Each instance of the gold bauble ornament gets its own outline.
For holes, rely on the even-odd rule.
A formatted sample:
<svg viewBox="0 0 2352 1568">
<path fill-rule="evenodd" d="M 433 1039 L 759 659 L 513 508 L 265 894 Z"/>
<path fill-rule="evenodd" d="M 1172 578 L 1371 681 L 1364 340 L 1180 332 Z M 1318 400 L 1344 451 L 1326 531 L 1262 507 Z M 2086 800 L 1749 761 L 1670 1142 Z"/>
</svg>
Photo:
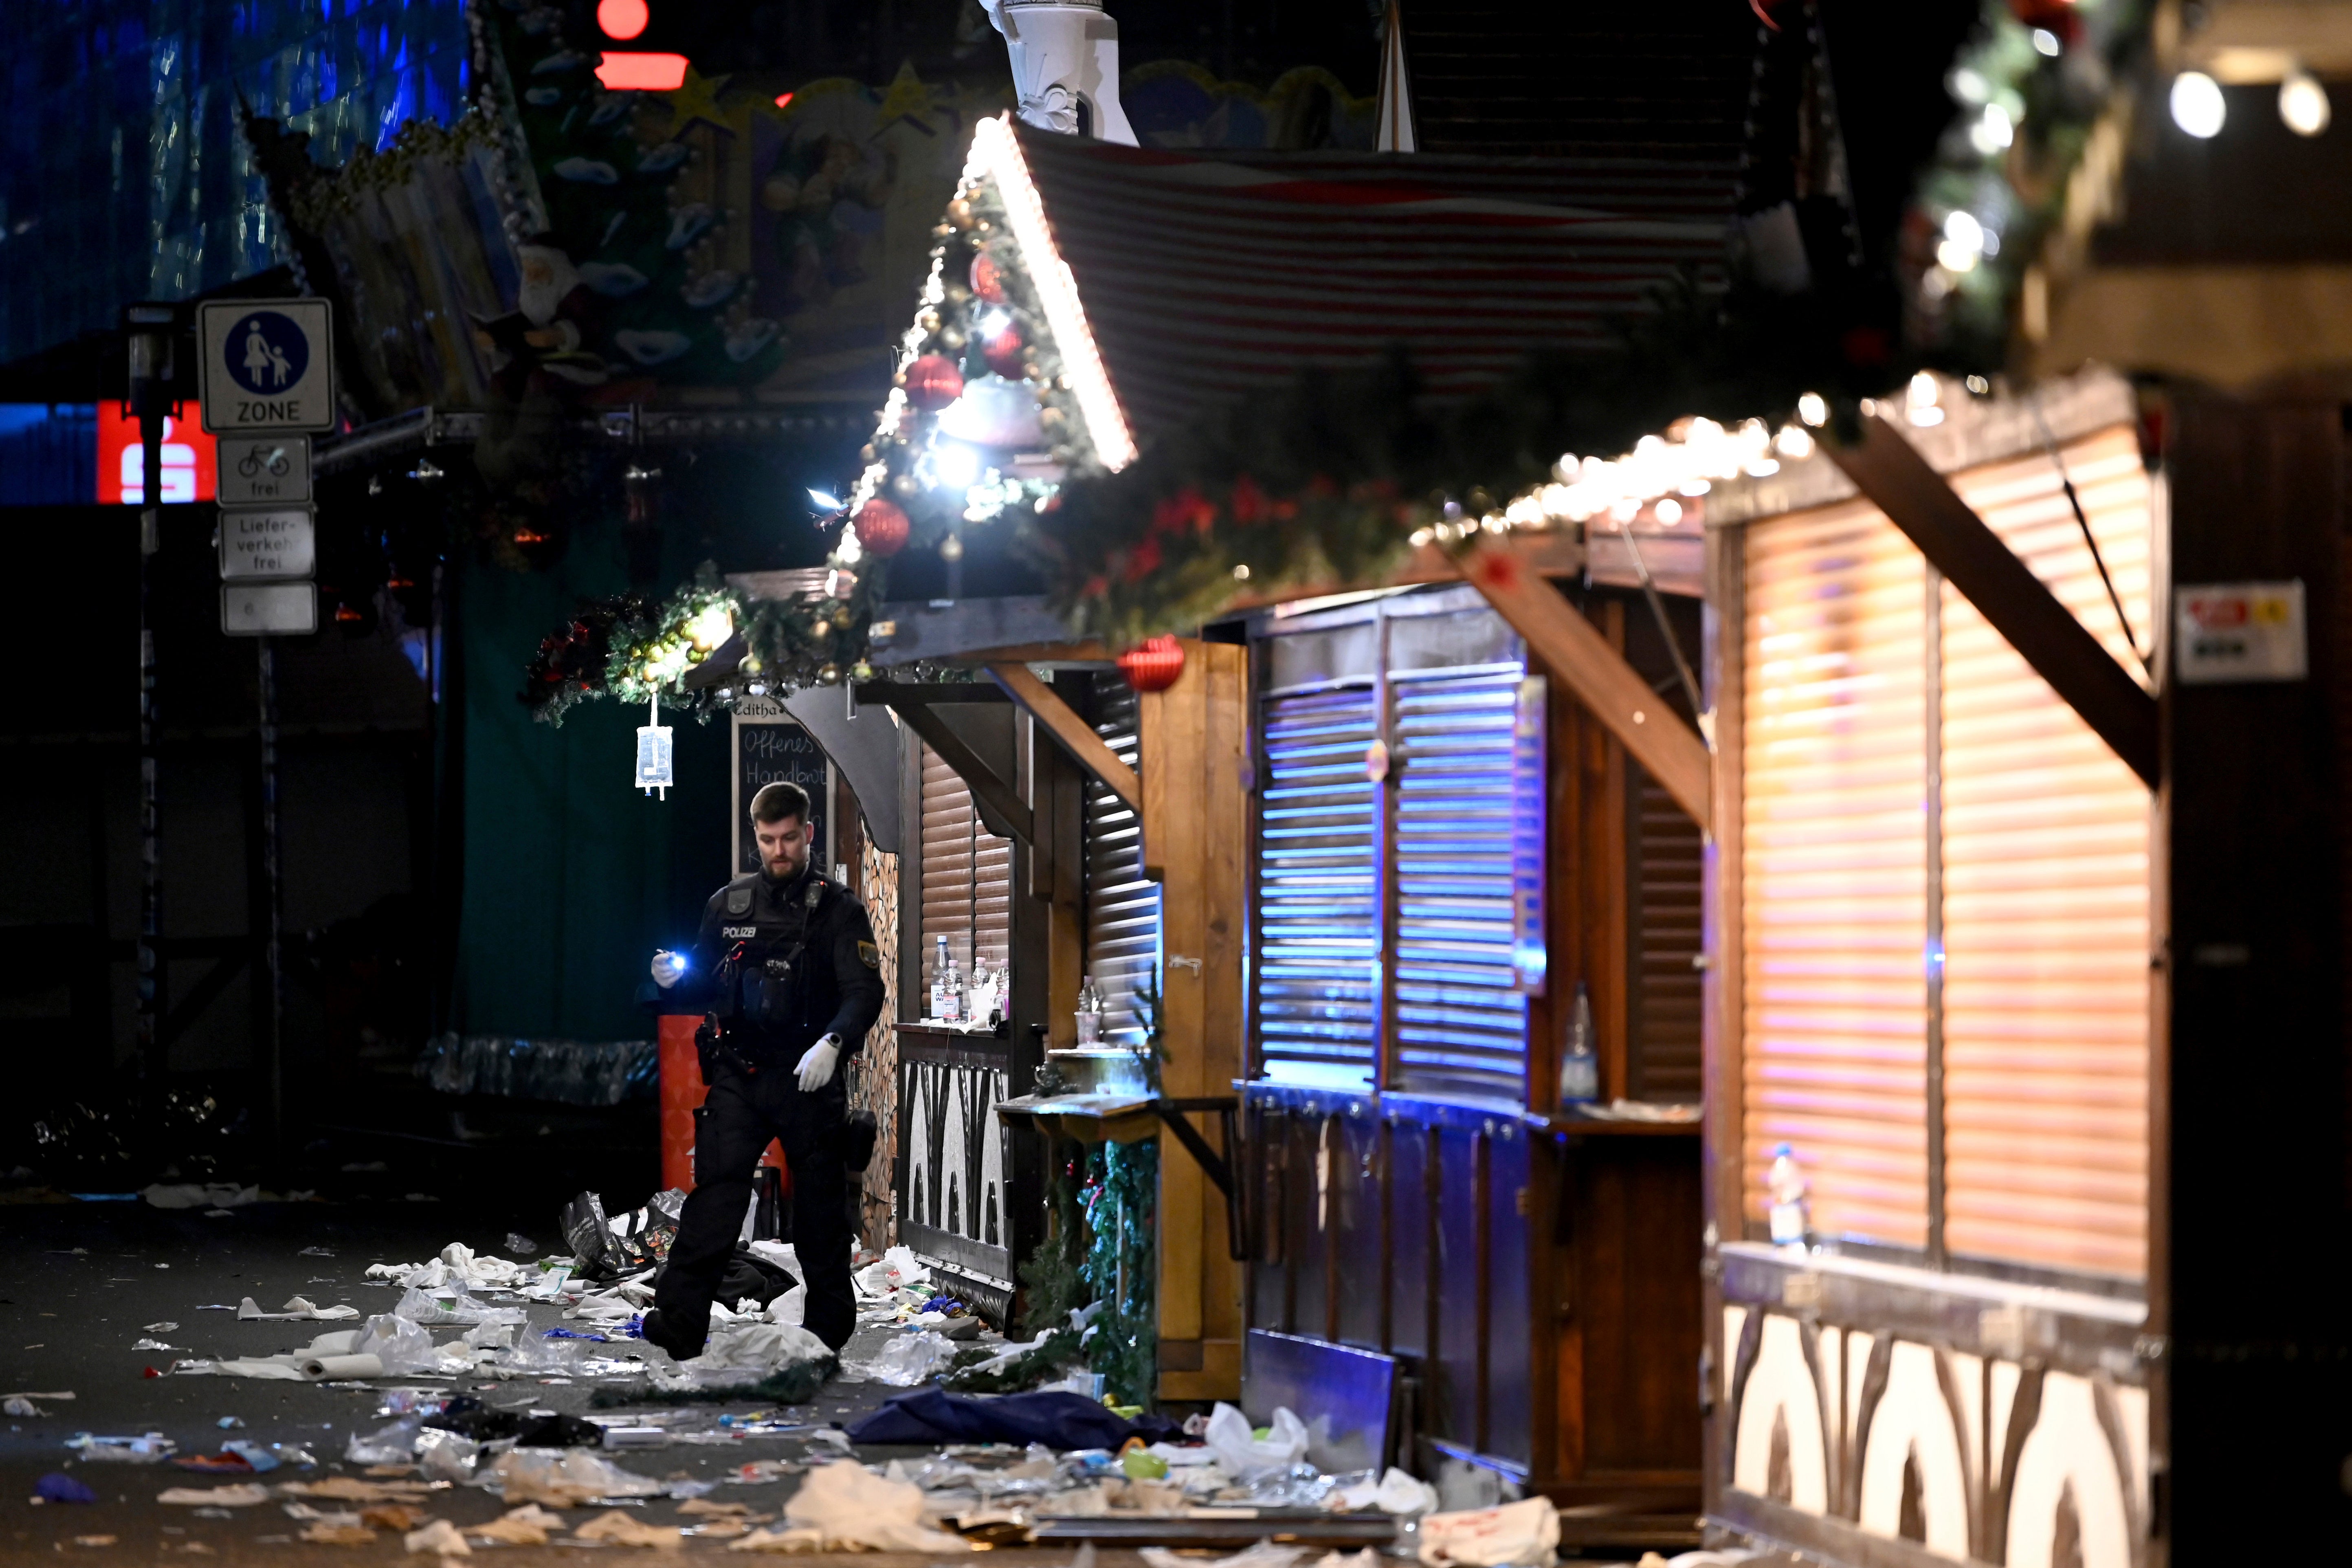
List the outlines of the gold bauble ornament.
<svg viewBox="0 0 2352 1568">
<path fill-rule="evenodd" d="M 828 662 L 820 666 L 815 673 L 815 678 L 819 684 L 829 686 L 839 683 L 841 676 L 840 668 L 835 664 Z"/>
</svg>

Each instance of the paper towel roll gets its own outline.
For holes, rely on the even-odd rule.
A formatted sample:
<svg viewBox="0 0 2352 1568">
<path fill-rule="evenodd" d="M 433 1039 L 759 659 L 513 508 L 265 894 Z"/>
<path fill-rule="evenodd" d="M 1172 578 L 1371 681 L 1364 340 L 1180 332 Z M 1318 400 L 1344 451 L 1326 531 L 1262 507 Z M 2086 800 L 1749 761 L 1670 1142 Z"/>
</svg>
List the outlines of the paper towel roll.
<svg viewBox="0 0 2352 1568">
<path fill-rule="evenodd" d="M 300 1375 L 310 1381 L 368 1379 L 384 1376 L 384 1370 L 381 1358 L 373 1354 L 341 1354 L 308 1358 L 299 1363 Z"/>
</svg>

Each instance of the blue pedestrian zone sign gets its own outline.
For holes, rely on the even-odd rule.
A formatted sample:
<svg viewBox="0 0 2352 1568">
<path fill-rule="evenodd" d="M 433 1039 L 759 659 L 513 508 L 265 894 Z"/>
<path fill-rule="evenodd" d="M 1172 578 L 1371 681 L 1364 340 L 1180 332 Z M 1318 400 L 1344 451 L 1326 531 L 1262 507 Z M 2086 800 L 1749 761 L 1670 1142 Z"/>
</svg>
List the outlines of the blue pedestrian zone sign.
<svg viewBox="0 0 2352 1568">
<path fill-rule="evenodd" d="M 334 426 L 331 307 L 325 300 L 209 300 L 199 306 L 204 425 L 215 435 L 256 431 L 327 431 Z"/>
</svg>

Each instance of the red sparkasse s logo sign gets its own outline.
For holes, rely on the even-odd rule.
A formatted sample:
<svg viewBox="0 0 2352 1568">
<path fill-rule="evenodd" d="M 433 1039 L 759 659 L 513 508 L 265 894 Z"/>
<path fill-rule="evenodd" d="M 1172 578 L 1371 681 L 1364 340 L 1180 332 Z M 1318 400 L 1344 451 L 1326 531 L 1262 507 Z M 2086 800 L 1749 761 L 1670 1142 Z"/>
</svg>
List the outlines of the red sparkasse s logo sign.
<svg viewBox="0 0 2352 1568">
<path fill-rule="evenodd" d="M 217 462 L 215 438 L 203 431 L 189 404 L 173 405 L 166 420 L 163 447 L 159 505 L 209 501 L 215 498 Z M 146 505 L 143 490 L 143 457 L 139 423 L 123 404 L 101 401 L 97 411 L 97 501 L 100 504 Z"/>
</svg>

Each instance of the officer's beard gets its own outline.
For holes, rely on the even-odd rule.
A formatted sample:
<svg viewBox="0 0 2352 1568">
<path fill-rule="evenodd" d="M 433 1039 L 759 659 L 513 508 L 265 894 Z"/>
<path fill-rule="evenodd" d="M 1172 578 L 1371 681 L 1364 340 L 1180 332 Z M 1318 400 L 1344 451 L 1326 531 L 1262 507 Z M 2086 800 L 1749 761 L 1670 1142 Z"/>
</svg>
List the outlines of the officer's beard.
<svg viewBox="0 0 2352 1568">
<path fill-rule="evenodd" d="M 809 862 L 804 850 L 798 858 L 772 858 L 763 859 L 763 868 L 772 880 L 790 882 L 799 877 Z"/>
</svg>

